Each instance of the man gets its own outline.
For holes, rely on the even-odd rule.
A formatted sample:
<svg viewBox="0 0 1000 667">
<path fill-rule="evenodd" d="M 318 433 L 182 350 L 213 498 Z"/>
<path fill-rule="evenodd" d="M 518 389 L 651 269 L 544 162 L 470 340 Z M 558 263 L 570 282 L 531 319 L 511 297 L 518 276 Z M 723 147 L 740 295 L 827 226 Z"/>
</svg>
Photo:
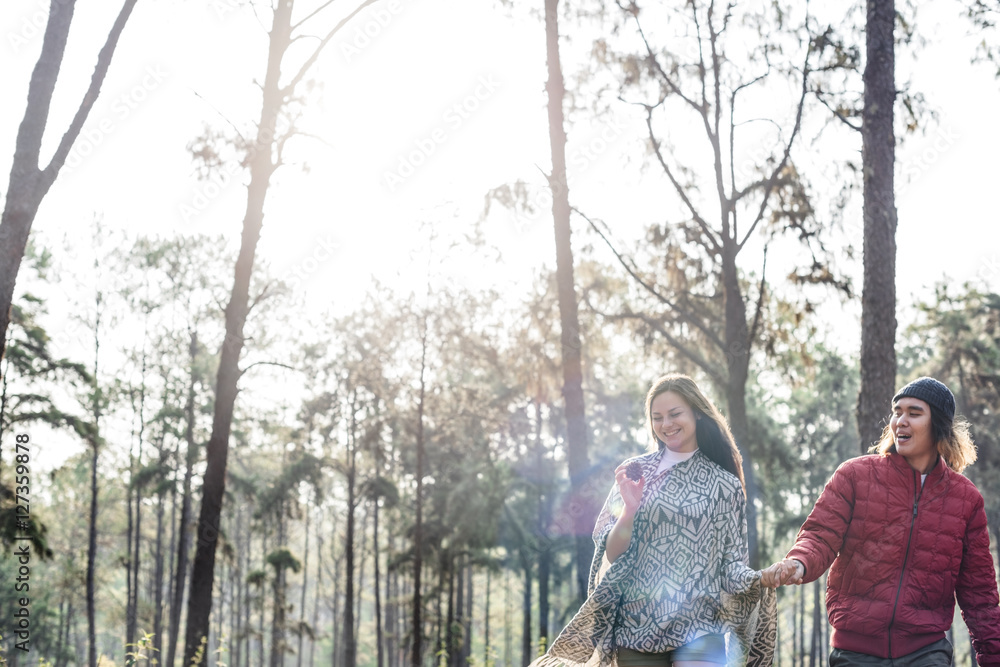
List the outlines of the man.
<svg viewBox="0 0 1000 667">
<path fill-rule="evenodd" d="M 952 647 L 944 635 L 952 622 L 956 597 L 970 632 L 979 665 L 1000 665 L 1000 610 L 983 498 L 973 483 L 959 473 L 977 457 L 964 420 L 955 421 L 955 400 L 951 391 L 935 378 L 921 377 L 902 388 L 892 399 L 892 417 L 873 453 L 846 461 L 836 470 L 798 534 L 795 544 L 783 560 L 764 570 L 761 583 L 771 587 L 815 581 L 832 565 L 827 586 L 827 609 L 832 631 L 830 666 L 871 665 L 927 667 L 952 664 Z"/>
</svg>

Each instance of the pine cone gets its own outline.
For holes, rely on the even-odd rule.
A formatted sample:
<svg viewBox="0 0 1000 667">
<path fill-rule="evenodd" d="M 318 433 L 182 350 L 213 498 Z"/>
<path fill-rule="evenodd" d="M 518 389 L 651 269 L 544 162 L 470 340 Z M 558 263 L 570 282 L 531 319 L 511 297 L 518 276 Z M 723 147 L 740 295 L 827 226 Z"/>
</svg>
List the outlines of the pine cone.
<svg viewBox="0 0 1000 667">
<path fill-rule="evenodd" d="M 638 481 L 642 476 L 642 468 L 641 464 L 637 461 L 633 460 L 628 465 L 626 469 L 626 474 L 628 478 L 634 481 Z"/>
</svg>

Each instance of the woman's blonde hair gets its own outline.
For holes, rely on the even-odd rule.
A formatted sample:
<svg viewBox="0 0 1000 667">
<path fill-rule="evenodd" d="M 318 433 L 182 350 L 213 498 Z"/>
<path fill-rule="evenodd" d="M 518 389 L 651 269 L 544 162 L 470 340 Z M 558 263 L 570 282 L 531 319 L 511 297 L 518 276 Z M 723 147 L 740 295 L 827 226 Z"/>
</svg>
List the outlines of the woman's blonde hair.
<svg viewBox="0 0 1000 667">
<path fill-rule="evenodd" d="M 938 452 L 948 466 L 957 473 L 961 473 L 968 466 L 975 462 L 977 458 L 977 451 L 969 431 L 969 424 L 964 418 L 960 417 L 950 420 L 933 405 L 929 405 L 931 414 L 932 432 Z M 895 442 L 890 425 L 886 424 L 879 441 L 868 450 L 884 456 L 896 452 Z"/>
<path fill-rule="evenodd" d="M 645 401 L 645 415 L 648 428 L 658 451 L 665 446 L 659 439 L 652 425 L 651 404 L 657 396 L 668 391 L 672 391 L 680 395 L 692 410 L 696 418 L 696 436 L 698 447 L 711 460 L 738 478 L 746 494 L 744 477 L 742 469 L 742 457 L 736 445 L 726 420 L 715 406 L 703 393 L 690 377 L 674 373 L 661 376 L 652 385 L 647 394 Z"/>
</svg>

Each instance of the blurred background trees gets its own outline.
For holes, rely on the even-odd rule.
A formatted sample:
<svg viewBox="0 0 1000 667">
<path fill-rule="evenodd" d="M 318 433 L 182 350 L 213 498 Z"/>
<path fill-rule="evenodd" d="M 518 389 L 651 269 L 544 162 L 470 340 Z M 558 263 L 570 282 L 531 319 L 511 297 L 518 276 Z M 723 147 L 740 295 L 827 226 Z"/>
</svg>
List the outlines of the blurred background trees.
<svg viewBox="0 0 1000 667">
<path fill-rule="evenodd" d="M 209 128 L 189 146 L 201 169 L 217 170 L 230 163 L 249 170 L 246 217 L 226 234 L 107 234 L 99 223 L 87 248 L 28 243 L 10 315 L 0 390 L 0 570 L 6 582 L 17 567 L 8 547 L 19 537 L 9 454 L 15 433 L 31 433 L 41 452 L 70 451 L 32 479 L 32 664 L 169 663 L 244 666 L 526 665 L 548 645 L 578 607 L 592 520 L 587 499 L 607 494 L 616 464 L 649 448 L 641 402 L 652 379 L 669 370 L 692 374 L 728 416 L 745 458 L 754 563 L 780 558 L 836 465 L 859 452 L 873 424 L 856 410 L 862 380 L 859 323 L 842 314 L 860 298 L 848 272 L 859 235 L 843 234 L 863 169 L 849 159 L 817 161 L 815 146 L 830 140 L 861 148 L 863 27 L 823 17 L 805 2 L 768 5 L 538 2 L 539 62 L 546 58 L 551 170 L 541 170 L 551 203 L 525 180 L 490 191 L 482 219 L 459 219 L 460 234 L 426 220 L 427 245 L 413 248 L 408 262 L 423 279 L 398 290 L 374 282 L 352 307 L 307 308 L 294 277 L 281 280 L 257 254 L 266 207 L 293 181 L 275 177 L 314 86 L 303 79 L 329 35 L 350 23 L 331 22 L 316 40 L 294 40 L 291 0 L 280 0 L 271 49 L 254 143 Z M 995 543 L 1000 543 L 1000 301 L 988 273 L 978 283 L 939 285 L 930 300 L 898 307 L 893 387 L 922 373 L 951 385 L 980 445 L 980 460 L 967 473 L 984 493 Z M 572 132 L 587 119 L 606 122 L 637 113 L 639 133 L 615 135 L 636 157 L 635 169 L 659 182 L 655 213 L 627 223 L 616 206 L 602 209 L 569 183 L 581 157 Z M 552 210 L 562 260 L 529 276 L 517 291 L 471 279 L 504 266 L 482 230 L 496 216 L 548 215 Z M 779 665 L 816 665 L 829 653 L 822 580 L 812 586 L 780 590 Z M 9 619 L 0 621 L 0 653 L 10 664 L 29 664 L 12 646 Z M 969 642 L 958 618 L 953 635 L 958 662 L 968 660 Z M 281 78 L 278 66 L 287 49 L 304 58 Z M 992 20 L 989 6 L 973 3 L 970 14 L 984 26 Z M 888 413 L 888 395 L 874 397 L 876 421 Z M 52 312 L 63 291 L 74 302 L 68 313 Z M 1 586 L 0 607 L 14 605 L 12 589 Z M 357 286 L 331 284 L 331 296 Z M 907 99 L 908 123 L 920 110 Z"/>
</svg>

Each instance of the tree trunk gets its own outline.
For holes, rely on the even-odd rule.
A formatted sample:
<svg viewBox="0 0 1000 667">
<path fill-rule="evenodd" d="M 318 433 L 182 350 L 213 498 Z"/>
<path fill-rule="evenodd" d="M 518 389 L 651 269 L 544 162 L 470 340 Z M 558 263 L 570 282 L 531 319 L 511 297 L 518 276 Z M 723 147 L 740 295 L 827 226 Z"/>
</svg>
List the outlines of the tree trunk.
<svg viewBox="0 0 1000 667">
<path fill-rule="evenodd" d="M 805 616 L 806 612 L 805 593 L 806 586 L 798 586 L 799 617 L 799 645 L 800 651 L 799 662 L 800 666 L 805 664 Z"/>
<path fill-rule="evenodd" d="M 879 439 L 889 410 L 889 402 L 895 391 L 896 375 L 895 339 L 896 327 L 895 273 L 897 216 L 894 200 L 894 176 L 895 142 L 893 122 L 893 107 L 896 94 L 894 79 L 894 36 L 895 12 L 893 0 L 867 0 L 866 45 L 866 64 L 864 72 L 864 103 L 862 124 L 863 200 L 864 235 L 864 273 L 862 298 L 860 380 L 857 415 L 862 454 Z"/>
<path fill-rule="evenodd" d="M 97 530 L 96 526 L 98 501 L 98 478 L 97 474 L 98 462 L 98 445 L 96 434 L 91 444 L 92 448 L 91 475 L 91 489 L 86 584 L 86 603 L 88 627 L 88 663 L 90 667 L 97 667 L 95 612 L 95 575 L 96 553 L 97 546 L 96 542 Z"/>
<path fill-rule="evenodd" d="M 126 636 L 126 650 L 133 650 L 136 636 L 138 620 L 139 590 L 139 571 L 141 564 L 141 510 L 142 488 L 131 483 L 134 479 L 133 462 L 130 455 L 130 487 L 135 486 L 133 490 L 135 501 L 134 543 L 129 545 L 130 553 L 128 560 L 128 573 L 131 577 L 128 588 L 129 596 L 127 607 Z M 138 412 L 138 431 L 137 436 L 138 442 L 137 461 L 141 469 L 143 457 L 143 441 L 145 429 L 144 416 L 145 395 L 146 391 L 145 382 L 147 363 L 145 346 L 143 346 L 140 376 L 140 388 Z M 129 496 L 130 507 L 129 524 L 131 538 L 132 536 L 131 494 Z"/>
<path fill-rule="evenodd" d="M 505 667 L 512 667 L 513 645 L 513 605 L 511 597 L 511 567 L 504 567 L 504 643 Z"/>
<path fill-rule="evenodd" d="M 532 626 L 531 615 L 532 583 L 530 562 L 526 555 L 522 554 L 521 558 L 524 578 L 524 584 L 522 600 L 522 667 L 526 667 L 533 661 L 534 657 L 532 649 Z"/>
<path fill-rule="evenodd" d="M 748 377 L 750 341 L 745 300 L 739 284 L 739 275 L 736 263 L 737 248 L 734 240 L 726 238 L 724 242 L 723 259 L 723 275 L 725 294 L 725 333 L 728 380 L 726 390 L 728 417 L 732 433 L 743 460 L 742 465 L 747 495 L 746 507 L 749 555 L 751 567 L 758 568 L 759 556 L 755 499 L 759 495 L 749 447 L 749 428 L 746 405 L 746 386 Z"/>
<path fill-rule="evenodd" d="M 230 620 L 229 652 L 233 667 L 240 667 L 241 649 L 241 614 L 244 604 L 243 590 L 246 573 L 243 567 L 242 555 L 246 548 L 243 543 L 243 508 L 242 503 L 237 509 L 235 533 L 236 554 L 233 581 L 233 595 Z"/>
<path fill-rule="evenodd" d="M 273 585 L 274 600 L 269 667 L 282 667 L 285 651 L 286 596 L 286 587 L 285 583 L 286 571 L 284 564 L 279 564 L 275 569 Z M 282 544 L 279 539 L 278 544 Z"/>
<path fill-rule="evenodd" d="M 449 624 L 452 639 L 449 643 L 449 654 L 451 658 L 453 667 L 457 667 L 461 664 L 462 648 L 462 635 L 459 629 L 464 627 L 464 606 L 465 592 L 464 557 L 460 555 L 451 560 L 451 576 L 453 581 L 457 579 L 454 600 L 455 613 Z"/>
<path fill-rule="evenodd" d="M 66 667 L 70 653 L 70 646 L 74 644 L 71 637 L 71 631 L 74 627 L 74 609 L 72 599 L 70 599 L 67 604 L 65 631 L 65 637 L 59 642 L 60 648 L 56 660 L 56 667 Z"/>
<path fill-rule="evenodd" d="M 359 544 L 360 553 L 356 559 L 358 563 L 358 576 L 356 589 L 357 595 L 355 617 L 355 624 L 353 638 L 355 650 L 355 656 L 357 656 L 357 649 L 359 645 L 360 627 L 362 615 L 362 591 L 366 591 L 365 578 L 365 568 L 368 561 L 367 542 L 363 537 L 367 534 L 368 518 L 367 511 L 363 516 L 360 533 L 361 537 Z"/>
<path fill-rule="evenodd" d="M 423 625 L 421 589 L 421 572 L 423 565 L 423 541 L 422 516 L 424 461 L 424 437 L 423 426 L 424 406 L 426 387 L 425 378 L 428 342 L 427 315 L 424 312 L 421 339 L 422 344 L 419 381 L 419 394 L 417 408 L 416 459 L 415 518 L 413 544 L 413 593 L 412 616 L 412 640 L 411 667 L 421 667 L 423 648 Z"/>
<path fill-rule="evenodd" d="M 271 152 L 275 143 L 277 117 L 287 93 L 280 88 L 280 69 L 283 56 L 290 43 L 292 0 L 278 0 L 269 37 L 268 65 L 262 92 L 262 108 L 256 140 L 256 149 L 250 157 L 250 181 L 240 249 L 235 269 L 232 293 L 225 310 L 226 337 L 222 347 L 218 370 L 212 431 L 206 450 L 207 466 L 204 478 L 201 509 L 198 524 L 198 537 L 192 572 L 185 642 L 184 665 L 189 667 L 208 631 L 209 615 L 211 611 L 215 556 L 224 493 L 229 441 L 240 370 L 239 361 L 244 344 L 243 330 L 249 311 L 249 290 L 257 246 L 263 222 L 265 200 L 271 177 L 276 167 Z"/>
<path fill-rule="evenodd" d="M 473 568 L 471 563 L 471 559 L 467 558 L 465 568 L 466 585 L 465 590 L 466 597 L 463 630 L 463 640 L 461 654 L 461 665 L 468 665 L 471 656 L 472 634 L 473 604 Z"/>
<path fill-rule="evenodd" d="M 299 613 L 300 620 L 298 638 L 297 661 L 297 667 L 302 667 L 303 655 L 304 627 L 306 616 L 306 595 L 308 584 L 309 546 L 311 507 L 307 506 L 306 510 L 304 555 L 303 564 L 303 579 L 301 590 Z"/>
<path fill-rule="evenodd" d="M 446 663 L 449 667 L 457 667 L 457 662 L 455 654 L 456 642 L 454 631 L 456 621 L 455 616 L 456 598 L 461 596 L 461 590 L 456 597 L 455 585 L 455 559 L 446 550 L 442 555 L 442 571 L 447 573 L 448 583 L 447 616 L 444 626 L 445 630 L 444 651 Z"/>
<path fill-rule="evenodd" d="M 395 542 L 391 531 L 386 540 L 384 589 L 384 598 L 385 614 L 383 632 L 384 647 L 387 667 L 400 667 L 397 659 L 398 641 L 398 620 L 399 616 L 398 601 L 398 577 L 396 569 L 390 569 L 390 555 L 393 551 L 392 546 Z"/>
<path fill-rule="evenodd" d="M 334 628 L 332 640 L 332 667 L 339 667 L 341 650 L 339 643 L 342 633 L 336 630 L 342 626 L 339 612 L 340 584 L 341 579 L 340 572 L 340 561 L 335 552 L 337 542 L 335 539 L 331 544 L 331 553 L 334 562 L 332 608 L 332 627 Z M 332 534 L 336 535 L 336 525 Z"/>
<path fill-rule="evenodd" d="M 483 660 L 482 664 L 485 666 L 489 664 L 490 658 L 490 606 L 491 578 L 492 568 L 487 565 L 486 572 L 486 589 L 484 607 L 484 639 Z"/>
<path fill-rule="evenodd" d="M 589 466 L 586 419 L 582 382 L 581 349 L 577 299 L 575 290 L 565 150 L 567 141 L 564 126 L 563 104 L 565 89 L 559 53 L 558 12 L 559 0 L 545 0 L 545 15 L 548 80 L 546 84 L 552 171 L 548 178 L 553 200 L 552 208 L 556 248 L 556 272 L 560 316 L 563 383 L 562 393 L 565 401 L 567 428 L 567 456 L 572 500 L 570 504 L 573 522 L 578 595 L 582 600 L 587 594 L 589 570 L 594 551 L 591 533 L 597 512 L 595 491 L 584 483 Z"/>
<path fill-rule="evenodd" d="M 548 646 L 548 622 L 550 611 L 549 590 L 551 563 L 552 558 L 550 550 L 546 548 L 539 554 L 538 571 L 539 597 L 539 644 L 540 650 L 545 650 Z"/>
<path fill-rule="evenodd" d="M 195 416 L 195 389 L 197 380 L 196 359 L 198 348 L 197 332 L 191 332 L 189 347 L 189 376 L 188 393 L 185 411 L 185 440 L 187 447 L 185 458 L 185 472 L 182 492 L 181 515 L 178 530 L 176 569 L 174 577 L 173 597 L 170 610 L 169 629 L 166 665 L 174 665 L 187 574 L 190 545 L 190 522 L 193 467 L 197 459 L 197 447 L 194 440 Z"/>
<path fill-rule="evenodd" d="M 91 473 L 91 489 L 86 581 L 86 600 L 88 631 L 88 667 L 97 667 L 96 625 L 95 620 L 95 577 L 97 542 L 98 488 L 98 463 L 101 438 L 100 431 L 103 398 L 99 382 L 99 355 L 100 345 L 99 341 L 102 294 L 98 291 L 96 297 L 94 332 L 94 348 L 92 414 L 93 421 L 89 437 L 92 450 Z"/>
<path fill-rule="evenodd" d="M 820 579 L 813 581 L 813 618 L 812 637 L 810 655 L 810 667 L 817 667 L 818 663 L 822 662 L 821 648 L 822 638 L 822 630 L 821 625 L 822 621 Z"/>
<path fill-rule="evenodd" d="M 342 626 L 344 645 L 344 667 L 356 667 L 357 655 L 357 647 L 355 643 L 355 592 L 354 583 L 355 561 L 355 520 L 356 498 L 356 447 L 355 434 L 356 424 L 354 416 L 356 411 L 352 410 L 350 431 L 348 435 L 349 445 L 348 453 L 349 459 L 347 469 L 347 512 L 346 535 L 344 544 L 345 552 L 345 592 L 344 621 Z"/>
<path fill-rule="evenodd" d="M 162 637 L 163 621 L 163 587 L 164 565 L 163 552 L 164 494 L 161 490 L 157 497 L 157 522 L 155 547 L 154 584 L 155 588 L 154 599 L 153 656 L 161 656 L 163 643 Z"/>
<path fill-rule="evenodd" d="M 135 530 L 133 523 L 133 496 L 137 494 L 133 483 L 135 476 L 135 467 L 134 454 L 130 447 L 129 458 L 129 483 L 126 488 L 127 506 L 127 529 L 126 533 L 127 555 L 125 560 L 126 578 L 126 635 L 125 648 L 126 652 L 132 650 L 135 634 L 135 628 L 134 617 L 136 608 L 134 602 L 135 592 L 133 578 L 133 534 Z"/>
<path fill-rule="evenodd" d="M 373 586 L 375 609 L 374 609 L 376 628 L 376 643 L 377 667 L 384 667 L 384 641 L 382 621 L 382 611 L 379 584 L 381 580 L 380 575 L 378 532 L 379 526 L 379 501 L 377 497 L 372 499 L 373 507 L 373 533 L 372 542 L 373 546 L 374 574 Z"/>
<path fill-rule="evenodd" d="M 0 359 L 5 350 L 15 283 L 34 219 L 43 199 L 56 179 L 98 96 L 120 36 L 137 0 L 126 0 L 100 52 L 90 84 L 69 126 L 63 135 L 48 165 L 43 169 L 40 164 L 41 146 L 75 8 L 75 0 L 51 0 L 49 14 L 39 57 L 31 76 L 25 112 L 18 131 L 4 210 L 0 219 Z"/>
<path fill-rule="evenodd" d="M 323 554 L 323 541 L 322 532 L 318 535 L 317 554 L 317 572 L 315 589 L 314 594 L 314 600 L 312 620 L 312 625 L 314 632 L 318 632 L 320 591 L 322 590 Z M 310 642 L 309 667 L 314 667 L 315 640 L 311 639 Z"/>
<path fill-rule="evenodd" d="M 258 590 L 258 638 L 259 642 L 258 667 L 264 667 L 266 649 L 264 629 L 265 625 L 265 600 L 263 582 L 262 580 Z M 266 529 L 261 537 L 261 569 L 266 571 L 267 539 L 268 535 Z"/>
</svg>

